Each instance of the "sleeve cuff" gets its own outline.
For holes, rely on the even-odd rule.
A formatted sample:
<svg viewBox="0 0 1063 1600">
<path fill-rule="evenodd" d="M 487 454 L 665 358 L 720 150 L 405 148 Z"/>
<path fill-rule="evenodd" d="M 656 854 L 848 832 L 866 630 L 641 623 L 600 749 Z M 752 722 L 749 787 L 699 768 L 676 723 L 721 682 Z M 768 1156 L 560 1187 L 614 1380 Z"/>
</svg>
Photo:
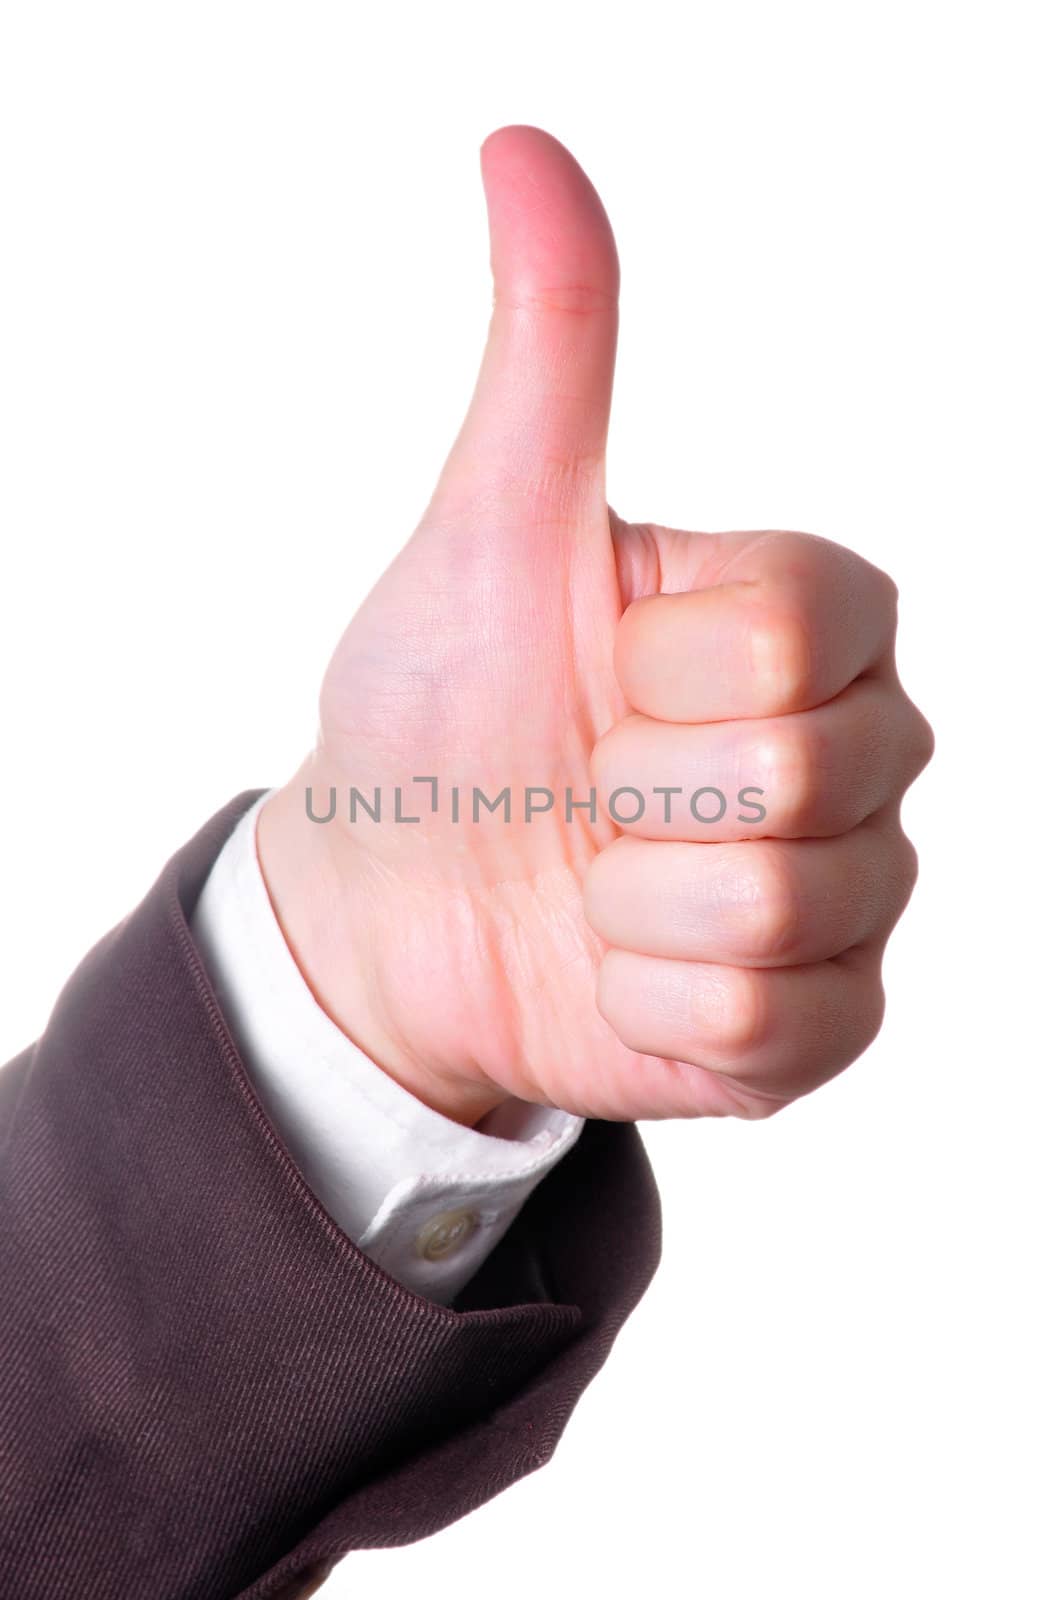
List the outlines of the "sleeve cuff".
<svg viewBox="0 0 1063 1600">
<path fill-rule="evenodd" d="M 263 795 L 241 818 L 219 854 L 194 910 L 191 927 L 221 1005 L 260 1098 L 312 1191 L 356 1245 L 410 1290 L 447 1304 L 474 1274 L 514 1220 L 528 1196 L 579 1138 L 585 1120 L 560 1110 L 510 1099 L 471 1130 L 426 1106 L 377 1066 L 322 1010 L 302 977 L 274 914 L 259 864 L 255 842 L 258 813 L 270 794 Z"/>
</svg>

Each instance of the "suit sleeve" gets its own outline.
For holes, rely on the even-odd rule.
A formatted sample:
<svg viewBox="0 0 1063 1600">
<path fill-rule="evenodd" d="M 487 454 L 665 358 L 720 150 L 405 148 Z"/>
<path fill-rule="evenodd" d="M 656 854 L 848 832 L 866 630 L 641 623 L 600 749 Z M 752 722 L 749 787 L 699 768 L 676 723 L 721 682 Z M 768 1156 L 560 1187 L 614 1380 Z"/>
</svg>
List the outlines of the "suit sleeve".
<svg viewBox="0 0 1063 1600">
<path fill-rule="evenodd" d="M 172 858 L 142 903 L 89 954 L 64 988 L 41 1040 L 0 1073 L 0 1600 L 142 1600 L 260 1600 L 292 1594 L 350 1550 L 415 1542 L 460 1518 L 550 1458 L 570 1414 L 653 1275 L 660 1257 L 660 1200 L 635 1126 L 589 1120 L 580 1139 L 535 1191 L 503 1239 L 449 1308 L 410 1292 L 359 1250 L 314 1199 L 256 1097 L 189 933 L 188 916 L 223 842 L 256 794 L 239 795 Z"/>
</svg>

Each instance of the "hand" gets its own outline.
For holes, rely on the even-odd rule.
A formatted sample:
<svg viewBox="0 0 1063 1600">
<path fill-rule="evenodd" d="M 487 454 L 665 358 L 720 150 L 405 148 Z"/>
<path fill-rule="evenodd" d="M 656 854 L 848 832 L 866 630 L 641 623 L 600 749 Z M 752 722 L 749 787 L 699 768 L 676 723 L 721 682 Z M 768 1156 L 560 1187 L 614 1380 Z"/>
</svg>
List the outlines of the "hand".
<svg viewBox="0 0 1063 1600">
<path fill-rule="evenodd" d="M 815 537 L 783 532 L 700 534 L 621 522 L 606 505 L 604 464 L 617 326 L 618 267 L 611 230 L 597 195 L 570 155 L 544 132 L 515 126 L 492 135 L 482 150 L 496 295 L 488 342 L 470 409 L 421 524 L 352 620 L 325 674 L 317 749 L 262 811 L 258 844 L 269 891 L 289 944 L 319 1002 L 370 1057 L 428 1105 L 470 1126 L 510 1096 L 608 1120 L 770 1113 L 829 1078 L 865 1050 L 880 1025 L 882 949 L 914 885 L 915 856 L 899 825 L 901 795 L 931 755 L 930 728 L 903 693 L 894 667 L 895 591 L 890 579 L 850 551 Z M 626 786 L 647 798 L 643 816 L 624 825 L 608 813 L 607 797 Z M 491 800 L 508 787 L 514 811 L 470 815 L 474 787 Z M 351 786 L 371 802 L 381 789 L 381 821 L 347 810 Z M 525 821 L 525 789 L 553 791 L 554 807 Z M 394 821 L 394 787 L 420 823 Z M 566 811 L 565 796 L 585 802 L 594 786 L 599 809 Z M 308 820 L 306 790 L 319 817 L 338 796 L 332 822 Z M 615 811 L 634 817 L 639 797 L 624 793 Z M 451 821 L 452 790 L 458 789 L 461 821 Z"/>
</svg>

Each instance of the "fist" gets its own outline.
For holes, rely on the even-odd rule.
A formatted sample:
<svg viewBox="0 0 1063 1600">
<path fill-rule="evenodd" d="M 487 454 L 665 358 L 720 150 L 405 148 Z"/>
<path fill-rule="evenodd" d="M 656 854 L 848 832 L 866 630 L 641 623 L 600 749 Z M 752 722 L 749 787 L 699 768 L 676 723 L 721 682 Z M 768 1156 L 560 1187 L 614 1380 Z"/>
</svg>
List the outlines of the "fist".
<svg viewBox="0 0 1063 1600">
<path fill-rule="evenodd" d="M 595 745 L 591 766 L 600 792 L 628 791 L 648 801 L 589 865 L 583 885 L 587 922 L 606 943 L 598 979 L 597 1004 L 620 1038 L 632 1049 L 699 1065 L 732 1091 L 734 1110 L 757 1115 L 782 1105 L 851 1062 L 873 1038 L 882 1016 L 880 970 L 883 948 L 915 882 L 916 859 L 898 819 L 902 792 L 930 756 L 930 730 L 900 688 L 894 667 L 895 591 L 890 579 L 845 549 L 813 537 L 780 532 L 707 538 L 655 530 L 650 537 L 673 558 L 681 545 L 699 565 L 687 590 L 653 594 L 630 603 L 617 626 L 616 675 L 630 710 Z"/>
<path fill-rule="evenodd" d="M 261 812 L 258 847 L 271 897 L 293 952 L 322 1006 L 377 1063 L 428 1105 L 471 1126 L 510 1096 L 610 1119 L 769 1114 L 829 1078 L 864 1051 L 880 1025 L 882 950 L 915 882 L 915 856 L 898 820 L 902 794 L 931 755 L 930 728 L 900 687 L 894 663 L 896 593 L 890 579 L 849 550 L 812 536 L 783 532 L 705 534 L 623 522 L 606 503 L 605 454 L 617 329 L 618 260 L 607 218 L 588 179 L 561 145 L 533 128 L 497 132 L 482 150 L 496 294 L 489 336 L 472 404 L 420 526 L 353 618 L 325 674 L 317 747 Z"/>
</svg>

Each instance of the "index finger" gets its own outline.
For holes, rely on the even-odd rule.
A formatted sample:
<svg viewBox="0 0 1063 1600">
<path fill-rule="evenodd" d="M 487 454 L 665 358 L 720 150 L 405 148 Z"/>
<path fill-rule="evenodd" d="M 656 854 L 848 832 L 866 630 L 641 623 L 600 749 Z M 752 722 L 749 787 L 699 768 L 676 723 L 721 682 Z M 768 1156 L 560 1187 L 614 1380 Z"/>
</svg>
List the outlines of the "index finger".
<svg viewBox="0 0 1063 1600">
<path fill-rule="evenodd" d="M 661 721 L 696 723 L 785 715 L 827 703 L 857 678 L 891 657 L 896 624 L 896 589 L 887 575 L 844 547 L 811 535 L 781 533 L 749 534 L 709 588 L 655 595 L 632 602 L 620 620 L 615 649 L 615 671 L 624 696 L 637 711 Z"/>
</svg>

